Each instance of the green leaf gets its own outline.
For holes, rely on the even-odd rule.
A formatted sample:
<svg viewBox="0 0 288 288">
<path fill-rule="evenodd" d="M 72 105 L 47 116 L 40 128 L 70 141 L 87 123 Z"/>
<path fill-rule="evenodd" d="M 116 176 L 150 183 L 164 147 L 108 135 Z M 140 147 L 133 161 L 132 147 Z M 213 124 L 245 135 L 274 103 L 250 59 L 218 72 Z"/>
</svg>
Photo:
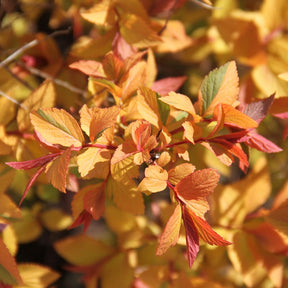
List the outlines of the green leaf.
<svg viewBox="0 0 288 288">
<path fill-rule="evenodd" d="M 170 106 L 162 101 L 159 100 L 160 97 L 161 99 L 161 95 L 160 95 L 157 93 L 156 92 L 157 98 L 158 110 L 160 115 L 161 121 L 164 126 L 166 125 L 166 122 L 169 115 L 170 110 Z"/>
<path fill-rule="evenodd" d="M 201 85 L 200 90 L 203 98 L 202 99 L 203 103 L 202 104 L 203 106 L 202 111 L 206 111 L 216 95 L 217 95 L 225 76 L 225 74 L 230 62 L 229 62 L 217 69 L 215 69 L 208 74 L 204 79 Z"/>
</svg>

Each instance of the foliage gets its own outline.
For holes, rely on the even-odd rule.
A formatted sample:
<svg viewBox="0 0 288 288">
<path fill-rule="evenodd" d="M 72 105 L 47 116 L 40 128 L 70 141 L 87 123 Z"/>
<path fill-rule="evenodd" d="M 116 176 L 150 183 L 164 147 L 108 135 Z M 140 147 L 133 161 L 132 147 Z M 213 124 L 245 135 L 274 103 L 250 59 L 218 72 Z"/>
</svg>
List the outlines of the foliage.
<svg viewBox="0 0 288 288">
<path fill-rule="evenodd" d="M 173 0 L 161 1 L 138 0 L 66 1 L 21 1 L 3 1 L 1 16 L 0 46 L 1 50 L 0 102 L 2 106 L 0 117 L 0 180 L 0 287 L 47 287 L 55 283 L 60 287 L 104 287 L 140 288 L 187 287 L 283 287 L 287 286 L 288 226 L 287 138 L 288 134 L 288 60 L 287 56 L 288 2 L 284 0 L 242 1 L 238 0 L 198 1 Z M 54 261 L 33 261 L 33 248 L 43 240 L 49 234 L 47 245 L 52 246 Z M 31 255 L 20 253 L 31 243 Z M 67 280 L 72 274 L 78 280 L 71 283 Z"/>
</svg>

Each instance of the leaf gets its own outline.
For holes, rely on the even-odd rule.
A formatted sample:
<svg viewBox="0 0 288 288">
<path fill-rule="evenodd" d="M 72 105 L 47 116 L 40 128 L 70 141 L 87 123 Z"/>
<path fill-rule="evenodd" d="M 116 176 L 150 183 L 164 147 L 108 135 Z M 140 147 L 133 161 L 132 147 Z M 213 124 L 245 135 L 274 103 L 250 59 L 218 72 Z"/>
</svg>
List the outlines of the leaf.
<svg viewBox="0 0 288 288">
<path fill-rule="evenodd" d="M 105 78 L 106 76 L 104 73 L 103 67 L 101 63 L 97 61 L 91 60 L 80 60 L 75 62 L 69 65 L 69 68 L 74 69 L 76 69 L 89 76 L 95 77 L 96 78 L 100 77 L 101 78 Z"/>
<path fill-rule="evenodd" d="M 154 82 L 151 88 L 151 89 L 159 94 L 164 96 L 169 94 L 169 92 L 172 93 L 176 93 L 170 91 L 177 91 L 183 84 L 186 81 L 187 77 L 185 76 L 181 76 L 179 77 L 169 77 L 158 80 Z"/>
<path fill-rule="evenodd" d="M 130 288 L 132 284 L 134 277 L 134 269 L 132 268 L 128 258 L 126 254 L 122 252 L 123 253 L 119 253 L 103 265 L 103 270 L 101 276 L 101 287 L 106 288 L 117 287 L 126 288 Z"/>
<path fill-rule="evenodd" d="M 3 193 L 0 193 L 0 220 L 1 222 L 1 218 L 21 218 L 22 216 L 21 211 L 16 205 L 10 198 L 9 196 Z"/>
<path fill-rule="evenodd" d="M 52 208 L 41 213 L 41 223 L 44 227 L 50 231 L 54 232 L 64 230 L 66 229 L 72 224 L 73 220 L 71 216 L 60 209 L 58 208 Z"/>
<path fill-rule="evenodd" d="M 187 252 L 188 260 L 190 268 L 191 268 L 194 262 L 199 251 L 199 237 L 194 224 L 189 213 L 188 212 L 185 208 L 182 208 L 184 225 L 185 226 L 186 238 Z"/>
<path fill-rule="evenodd" d="M 145 48 L 149 47 L 154 46 L 160 43 L 161 39 L 153 29 L 149 22 L 146 22 L 142 17 L 141 19 L 138 15 L 126 13 L 121 15 L 121 18 L 119 22 L 120 26 L 120 32 L 123 38 L 130 44 L 137 48 Z M 133 29 L 130 28 L 133 27 Z"/>
<path fill-rule="evenodd" d="M 28 192 L 36 180 L 40 175 L 46 168 L 46 166 L 43 166 L 37 170 L 29 180 L 26 187 L 24 192 L 19 203 L 19 206 L 21 206 L 22 202 L 23 202 Z"/>
<path fill-rule="evenodd" d="M 239 89 L 238 86 L 239 79 L 238 76 L 235 62 L 233 61 L 227 63 L 219 68 L 212 71 L 205 77 L 201 85 L 199 92 L 199 97 L 198 102 L 200 115 L 208 116 L 212 114 L 215 107 L 219 103 L 231 105 L 234 103 L 237 98 Z"/>
<path fill-rule="evenodd" d="M 163 102 L 168 104 L 173 107 L 183 111 L 185 111 L 192 115 L 196 114 L 195 111 L 194 107 L 190 99 L 186 96 L 185 95 L 173 92 L 171 92 L 170 91 L 169 96 L 162 97 L 158 100 L 164 101 Z"/>
<path fill-rule="evenodd" d="M 247 135 L 239 139 L 239 142 L 243 142 L 251 147 L 263 152 L 268 153 L 275 153 L 280 152 L 283 150 L 282 149 L 272 142 L 264 137 L 260 135 L 255 131 L 250 131 Z"/>
<path fill-rule="evenodd" d="M 176 167 L 169 170 L 168 173 L 168 177 L 169 181 L 172 185 L 176 185 L 178 183 L 184 178 L 195 171 L 196 167 L 193 165 L 189 163 L 183 163 L 176 166 Z"/>
<path fill-rule="evenodd" d="M 167 171 L 162 168 L 162 167 L 155 165 L 149 165 L 145 170 L 145 177 L 140 183 L 138 186 L 138 190 L 139 192 L 143 192 L 148 191 L 153 193 L 163 191 L 167 186 L 168 175 Z"/>
<path fill-rule="evenodd" d="M 43 230 L 38 218 L 39 216 L 39 212 L 42 207 L 38 204 L 33 206 L 32 209 L 24 208 L 21 209 L 22 214 L 22 218 L 12 223 L 13 230 L 15 231 L 18 243 L 28 243 L 34 241 L 42 234 Z"/>
<path fill-rule="evenodd" d="M 18 129 L 21 131 L 28 129 L 30 127 L 31 123 L 29 116 L 29 111 L 37 110 L 40 108 L 52 107 L 54 105 L 56 97 L 56 92 L 55 87 L 53 82 L 49 80 L 46 80 L 35 90 L 32 92 L 26 100 L 22 102 L 22 105 L 28 108 L 28 110 L 24 109 L 20 107 L 17 114 L 17 119 Z"/>
<path fill-rule="evenodd" d="M 102 185 L 94 189 L 89 189 L 85 194 L 83 198 L 83 208 L 92 215 L 94 220 L 98 220 L 104 213 L 105 209 L 105 195 L 104 186 Z"/>
<path fill-rule="evenodd" d="M 234 127 L 245 129 L 256 128 L 259 124 L 254 120 L 248 116 L 238 110 L 234 108 L 230 105 L 224 104 L 217 104 L 222 106 L 223 111 L 224 115 L 224 124 Z M 216 105 L 213 116 L 217 119 L 218 114 L 217 116 L 218 110 Z"/>
<path fill-rule="evenodd" d="M 157 99 L 158 109 L 162 125 L 164 125 L 165 126 L 170 112 L 170 108 L 169 105 L 160 101 L 160 96 L 161 95 L 157 94 Z"/>
<path fill-rule="evenodd" d="M 91 115 L 92 113 L 92 118 L 90 124 L 89 134 L 91 142 L 95 141 L 101 134 L 104 130 L 110 127 L 115 124 L 117 118 L 120 112 L 120 108 L 116 106 L 114 106 L 107 108 L 103 108 L 93 109 Z"/>
<path fill-rule="evenodd" d="M 70 161 L 71 153 L 71 148 L 68 148 L 57 158 L 47 165 L 45 172 L 47 179 L 48 182 L 50 183 L 57 189 L 64 193 L 66 193 L 66 183 L 68 170 L 68 166 Z"/>
<path fill-rule="evenodd" d="M 186 200 L 196 199 L 199 198 L 206 197 L 212 193 L 216 187 L 219 180 L 220 175 L 214 169 L 208 168 L 209 169 L 204 169 L 196 171 L 188 175 L 179 182 L 175 187 L 175 191 L 182 197 Z"/>
<path fill-rule="evenodd" d="M 0 239 L 0 256 L 1 254 L 0 261 L 0 285 L 2 281 L 4 284 L 8 284 L 13 285 L 22 283 L 22 280 L 19 273 L 16 262 L 3 242 L 1 238 Z"/>
<path fill-rule="evenodd" d="M 95 264 L 114 252 L 114 248 L 113 248 L 102 242 L 96 239 L 91 238 L 86 235 L 74 235 L 58 241 L 54 244 L 54 248 L 60 256 L 73 265 L 78 266 L 87 266 Z"/>
<path fill-rule="evenodd" d="M 49 154 L 36 159 L 19 162 L 6 162 L 5 164 L 15 169 L 20 169 L 27 170 L 45 165 L 46 164 L 51 161 L 52 161 L 57 157 L 59 156 L 59 153 L 54 153 L 56 154 Z"/>
<path fill-rule="evenodd" d="M 156 253 L 157 255 L 161 255 L 165 253 L 170 246 L 174 246 L 177 242 L 178 241 L 179 235 L 182 219 L 182 215 L 181 206 L 177 205 L 173 213 L 170 217 L 160 238 L 160 240 Z"/>
<path fill-rule="evenodd" d="M 108 194 L 113 200 L 113 201 L 116 205 L 116 206 L 125 211 L 131 213 L 135 215 L 141 215 L 143 214 L 145 209 L 143 197 L 141 193 L 137 191 L 137 186 L 135 183 L 130 185 L 125 185 L 121 182 L 118 182 L 109 176 L 107 184 L 105 188 Z"/>
<path fill-rule="evenodd" d="M 45 109 L 40 109 L 36 112 L 31 112 L 30 117 L 33 125 L 36 131 L 48 142 L 52 144 L 59 144 L 66 147 L 69 147 L 73 145 L 77 147 L 81 146 L 84 141 L 84 138 L 81 130 L 76 120 L 69 114 L 65 110 L 61 109 L 53 108 L 47 108 Z"/>
<path fill-rule="evenodd" d="M 207 222 L 200 217 L 194 214 L 193 212 L 189 211 L 188 207 L 188 212 L 194 224 L 200 238 L 201 239 L 207 243 L 211 245 L 224 246 L 232 244 L 228 241 L 224 240 L 221 236 L 214 231 Z"/>
<path fill-rule="evenodd" d="M 271 96 L 262 100 L 255 102 L 249 103 L 242 112 L 259 123 L 265 118 L 274 100 L 274 94 L 271 95 Z"/>
<path fill-rule="evenodd" d="M 154 92 L 150 89 L 145 87 L 141 87 L 137 92 L 137 100 L 138 98 L 137 104 L 138 110 L 144 119 L 148 121 L 153 125 L 158 128 L 160 127 L 160 122 L 159 124 L 160 116 L 158 110 L 157 97 L 155 92 Z"/>
<path fill-rule="evenodd" d="M 111 153 L 111 151 L 107 149 L 99 149 L 95 147 L 87 148 L 84 152 L 77 156 L 77 160 L 78 170 L 80 173 L 82 178 L 88 179 L 95 178 L 102 179 L 106 179 L 109 173 Z"/>
<path fill-rule="evenodd" d="M 22 264 L 22 263 L 18 265 L 18 266 L 20 274 L 23 280 L 24 285 L 22 286 L 18 286 L 16 287 L 29 288 L 44 288 L 48 287 L 60 277 L 60 274 L 49 268 L 48 267 L 36 264 Z"/>
</svg>

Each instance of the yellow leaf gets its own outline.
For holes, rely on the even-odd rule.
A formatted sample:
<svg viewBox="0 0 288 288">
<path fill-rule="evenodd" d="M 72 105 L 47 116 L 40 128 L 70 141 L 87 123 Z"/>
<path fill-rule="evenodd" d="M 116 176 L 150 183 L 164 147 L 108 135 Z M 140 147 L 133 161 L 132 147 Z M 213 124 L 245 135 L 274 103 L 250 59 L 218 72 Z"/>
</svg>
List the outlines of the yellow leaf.
<svg viewBox="0 0 288 288">
<path fill-rule="evenodd" d="M 149 121 L 150 123 L 158 128 L 159 128 L 159 121 L 160 117 L 158 111 L 157 97 L 155 92 L 154 92 L 150 89 L 145 87 L 141 87 L 137 92 L 137 105 L 139 112 L 145 120 Z"/>
<path fill-rule="evenodd" d="M 166 170 L 157 165 L 149 165 L 145 170 L 145 177 L 138 186 L 138 191 L 140 192 L 144 192 L 148 191 L 153 193 L 163 191 L 167 186 L 168 174 Z"/>
<path fill-rule="evenodd" d="M 21 131 L 26 129 L 29 128 L 31 122 L 29 116 L 29 111 L 36 110 L 40 108 L 52 107 L 55 103 L 56 95 L 55 87 L 53 82 L 49 80 L 45 80 L 37 89 L 32 92 L 24 102 L 21 104 L 29 109 L 27 110 L 21 107 L 20 107 L 18 111 L 17 118 L 18 129 Z"/>
<path fill-rule="evenodd" d="M 105 220 L 110 228 L 111 229 L 115 232 L 120 234 L 128 232 L 137 227 L 137 224 L 136 219 L 134 215 L 111 205 L 110 205 L 106 207 L 105 212 Z"/>
<path fill-rule="evenodd" d="M 17 285 L 12 287 L 19 288 L 46 288 L 52 284 L 54 282 L 60 277 L 60 274 L 45 266 L 34 264 L 19 264 L 18 266 L 20 274 L 23 280 L 23 285 Z"/>
<path fill-rule="evenodd" d="M 35 240 L 40 236 L 42 232 L 42 228 L 39 222 L 38 221 L 38 209 L 42 208 L 41 207 L 37 206 L 34 206 L 32 210 L 26 208 L 22 208 L 21 210 L 22 214 L 22 219 L 15 221 L 12 225 L 13 229 L 14 229 L 19 243 L 28 243 Z"/>
<path fill-rule="evenodd" d="M 195 167 L 195 166 L 189 163 L 185 163 L 178 165 L 174 168 L 168 171 L 168 178 L 170 183 L 174 185 L 175 185 L 188 175 L 194 172 L 196 168 Z"/>
<path fill-rule="evenodd" d="M 157 34 L 158 31 L 155 31 L 150 23 L 139 17 L 138 15 L 125 13 L 121 15 L 121 18 L 119 22 L 120 26 L 120 32 L 123 38 L 130 44 L 138 48 L 145 48 L 149 47 L 154 46 L 160 43 L 161 39 Z M 159 32 L 162 26 L 158 25 L 159 30 Z"/>
<path fill-rule="evenodd" d="M 137 191 L 137 186 L 135 183 L 128 185 L 124 185 L 122 181 L 120 182 L 116 181 L 111 177 L 109 177 L 105 188 L 108 194 L 112 198 L 114 203 L 121 209 L 132 214 L 137 215 L 143 214 L 145 209 L 143 197 L 141 193 Z"/>
<path fill-rule="evenodd" d="M 3 218 L 21 218 L 22 214 L 21 215 L 21 211 L 17 206 L 6 194 L 2 193 L 0 193 L 0 219 Z"/>
<path fill-rule="evenodd" d="M 77 235 L 75 236 L 71 236 L 56 242 L 54 245 L 54 247 L 59 255 L 67 261 L 73 265 L 80 266 L 87 266 L 95 264 L 114 252 L 114 248 L 111 247 L 98 240 L 92 238 L 85 235 Z"/>
<path fill-rule="evenodd" d="M 77 156 L 77 161 L 78 169 L 80 173 L 82 178 L 90 179 L 93 178 L 106 179 L 109 173 L 110 165 L 111 151 L 107 149 L 100 149 L 92 147 Z"/>
<path fill-rule="evenodd" d="M 134 269 L 129 265 L 127 257 L 124 253 L 119 253 L 109 261 L 104 264 L 102 269 L 101 280 L 101 287 L 106 288 L 117 287 L 126 288 L 130 288 L 132 284 L 132 282 L 134 278 Z"/>
<path fill-rule="evenodd" d="M 86 20 L 97 25 L 110 26 L 114 24 L 116 15 L 113 8 L 113 1 L 109 0 L 105 0 L 96 4 L 89 9 L 81 12 L 81 16 Z"/>
<path fill-rule="evenodd" d="M 66 147 L 69 147 L 73 145 L 77 147 L 81 146 L 84 141 L 84 138 L 81 130 L 76 120 L 68 113 L 64 109 L 49 108 L 44 109 L 40 109 L 36 112 L 31 112 L 30 117 L 33 125 L 36 131 L 48 142 L 52 144 L 59 144 Z"/>
<path fill-rule="evenodd" d="M 168 104 L 180 110 L 185 111 L 192 115 L 195 115 L 196 113 L 193 105 L 190 99 L 185 95 L 179 93 L 171 92 L 167 95 L 169 96 L 162 97 L 158 100 L 164 101 L 163 102 Z"/>
<path fill-rule="evenodd" d="M 18 248 L 18 243 L 16 235 L 14 230 L 13 229 L 11 225 L 7 225 L 3 231 L 2 232 L 2 239 L 4 243 L 8 249 L 12 256 L 15 256 L 17 252 Z"/>
<path fill-rule="evenodd" d="M 116 106 L 111 106 L 113 107 L 105 108 L 100 109 L 102 108 L 95 109 L 95 107 L 92 111 L 92 118 L 90 124 L 90 128 L 89 133 L 90 139 L 92 142 L 97 138 L 98 138 L 101 133 L 106 129 L 110 127 L 115 124 L 117 118 L 120 112 L 120 108 Z"/>
<path fill-rule="evenodd" d="M 44 227 L 49 230 L 53 232 L 54 231 L 59 231 L 67 229 L 72 223 L 73 221 L 72 217 L 66 213 L 65 213 L 61 210 L 57 208 L 53 208 L 45 211 L 41 213 L 41 222 Z"/>
</svg>

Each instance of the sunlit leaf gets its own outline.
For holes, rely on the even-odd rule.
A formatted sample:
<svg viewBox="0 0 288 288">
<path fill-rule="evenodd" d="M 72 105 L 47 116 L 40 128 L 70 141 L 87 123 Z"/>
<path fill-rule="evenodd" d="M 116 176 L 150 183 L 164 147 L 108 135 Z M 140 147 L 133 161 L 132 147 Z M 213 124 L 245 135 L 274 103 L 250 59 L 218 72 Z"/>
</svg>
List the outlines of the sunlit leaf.
<svg viewBox="0 0 288 288">
<path fill-rule="evenodd" d="M 52 144 L 59 144 L 68 147 L 72 145 L 76 147 L 81 146 L 84 141 L 84 138 L 81 130 L 76 120 L 69 114 L 65 110 L 53 108 L 48 108 L 44 109 L 40 109 L 36 112 L 32 112 L 30 115 L 31 120 L 34 127 L 41 136 L 47 141 Z"/>
</svg>

